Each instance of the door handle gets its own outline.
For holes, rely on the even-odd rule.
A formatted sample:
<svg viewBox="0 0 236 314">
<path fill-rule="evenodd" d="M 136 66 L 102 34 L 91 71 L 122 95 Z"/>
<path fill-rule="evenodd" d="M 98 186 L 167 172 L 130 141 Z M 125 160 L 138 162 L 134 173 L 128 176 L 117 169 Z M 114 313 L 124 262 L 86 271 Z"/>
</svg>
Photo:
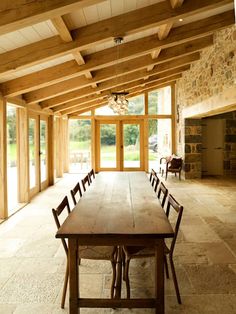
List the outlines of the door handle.
<svg viewBox="0 0 236 314">
<path fill-rule="evenodd" d="M 220 147 L 216 147 L 215 149 L 219 150 L 224 148 Z"/>
</svg>

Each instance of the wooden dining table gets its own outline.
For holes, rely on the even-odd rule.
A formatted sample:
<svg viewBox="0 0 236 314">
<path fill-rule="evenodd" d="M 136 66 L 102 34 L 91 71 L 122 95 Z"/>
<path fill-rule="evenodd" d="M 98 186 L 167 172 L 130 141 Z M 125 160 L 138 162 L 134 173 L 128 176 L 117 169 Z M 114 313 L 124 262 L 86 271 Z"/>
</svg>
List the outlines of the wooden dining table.
<svg viewBox="0 0 236 314">
<path fill-rule="evenodd" d="M 164 300 L 164 239 L 173 237 L 173 230 L 161 206 L 145 172 L 102 172 L 97 174 L 95 179 L 57 232 L 56 238 L 68 238 L 69 254 L 68 253 L 69 264 L 69 281 L 70 285 L 69 296 L 69 314 L 80 313 L 80 308 L 84 307 L 95 308 L 155 308 L 155 313 L 161 314 L 165 313 Z M 120 290 L 121 276 L 121 263 L 118 263 L 117 279 L 116 288 L 117 289 L 115 298 L 111 299 L 79 298 L 79 291 L 78 248 L 79 245 L 107 246 L 116 246 L 120 248 L 124 245 L 147 246 L 151 246 L 155 248 L 155 272 L 154 274 L 155 290 L 153 298 L 130 298 L 132 299 L 121 298 Z"/>
</svg>

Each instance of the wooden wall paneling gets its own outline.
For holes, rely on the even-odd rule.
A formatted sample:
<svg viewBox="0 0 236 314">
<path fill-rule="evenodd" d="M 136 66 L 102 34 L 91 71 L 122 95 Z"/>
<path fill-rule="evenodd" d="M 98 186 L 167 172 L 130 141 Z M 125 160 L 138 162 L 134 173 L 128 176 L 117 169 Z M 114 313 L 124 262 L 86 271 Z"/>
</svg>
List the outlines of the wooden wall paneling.
<svg viewBox="0 0 236 314">
<path fill-rule="evenodd" d="M 17 138 L 18 148 L 17 153 L 18 159 L 17 157 L 18 183 L 18 201 L 21 203 L 25 203 L 29 202 L 29 191 L 30 187 L 29 174 L 29 144 L 28 137 L 29 139 L 28 117 L 28 113 L 27 108 L 17 108 Z"/>
<path fill-rule="evenodd" d="M 49 186 L 54 184 L 54 118 L 52 115 L 48 117 L 48 182 Z"/>
<path fill-rule="evenodd" d="M 6 100 L 0 96 L 0 219 L 4 219 L 8 217 L 8 213 L 7 194 L 7 137 L 6 116 Z"/>
</svg>

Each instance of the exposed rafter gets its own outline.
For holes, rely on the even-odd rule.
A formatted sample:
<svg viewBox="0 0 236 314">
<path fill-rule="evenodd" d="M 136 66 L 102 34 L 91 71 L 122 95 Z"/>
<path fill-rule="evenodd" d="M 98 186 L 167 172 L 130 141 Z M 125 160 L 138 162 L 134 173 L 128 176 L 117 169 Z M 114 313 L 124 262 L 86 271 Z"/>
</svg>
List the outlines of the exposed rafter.
<svg viewBox="0 0 236 314">
<path fill-rule="evenodd" d="M 88 95 L 94 93 L 94 90 L 90 87 L 86 87 L 84 88 L 80 88 L 74 91 L 52 98 L 45 101 L 41 102 L 41 106 L 43 109 L 50 108 L 63 104 L 69 101 L 83 97 Z M 160 73 L 159 74 L 165 71 L 193 63 L 195 61 L 199 60 L 200 54 L 197 52 L 192 54 L 159 64 L 155 69 L 150 72 L 150 76 Z M 139 70 L 132 73 L 124 75 L 119 78 L 119 83 L 122 79 L 124 83 L 130 80 L 132 81 L 132 77 L 136 78 L 140 78 L 144 77 L 145 73 L 145 69 Z M 110 80 L 100 84 L 97 91 L 103 92 L 106 89 L 115 87 L 117 80 Z"/>
<path fill-rule="evenodd" d="M 88 55 L 83 58 L 79 51 L 76 52 L 79 59 L 80 66 L 74 61 L 69 61 L 59 65 L 24 76 L 24 77 L 15 79 L 2 84 L 1 89 L 4 96 L 14 96 L 53 84 L 73 77 L 82 75 L 86 73 L 86 71 L 93 71 L 115 63 L 117 49 L 113 48 L 109 48 L 99 52 Z M 234 23 L 234 10 L 224 13 L 179 27 L 172 30 L 171 34 L 163 41 L 157 41 L 156 36 L 155 35 L 136 40 L 128 43 L 122 44 L 122 49 L 120 49 L 120 61 L 128 60 L 153 51 L 153 59 L 157 58 L 156 57 L 155 51 L 169 47 L 195 38 L 199 38 Z"/>
<path fill-rule="evenodd" d="M 66 43 L 61 41 L 60 37 L 57 36 L 47 39 L 1 54 L 0 65 L 0 73 L 9 73 L 18 69 L 22 69 L 34 64 L 38 64 L 47 60 L 70 53 L 77 49 L 82 50 L 93 46 L 119 34 L 128 34 L 155 26 L 158 26 L 175 21 L 176 19 L 185 17 L 192 14 L 197 14 L 232 2 L 232 0 L 200 0 L 196 1 L 185 1 L 182 6 L 173 11 L 168 3 L 165 1 L 146 7 L 104 20 L 81 28 L 73 31 L 72 34 L 74 41 Z M 84 0 L 83 2 L 88 3 L 89 1 Z M 141 15 L 143 19 L 139 19 Z"/>
<path fill-rule="evenodd" d="M 118 70 L 118 74 L 132 72 L 138 69 L 144 68 L 152 64 L 158 64 L 164 62 L 168 60 L 172 60 L 181 56 L 190 54 L 194 52 L 199 51 L 213 44 L 213 39 L 212 35 L 206 37 L 188 42 L 183 44 L 177 45 L 175 47 L 164 49 L 161 52 L 158 58 L 153 60 L 150 55 L 143 56 L 120 64 Z M 57 95 L 61 95 L 65 93 L 76 89 L 80 86 L 86 86 L 87 82 L 83 83 L 83 77 L 78 77 L 55 84 L 48 87 L 43 88 L 36 91 L 25 94 L 24 97 L 27 103 L 33 103 L 48 99 Z M 116 73 L 114 73 L 114 68 L 105 68 L 95 75 L 94 79 L 90 79 L 91 83 L 98 82 L 109 79 L 116 76 Z"/>
<path fill-rule="evenodd" d="M 0 5 L 0 35 L 9 32 L 14 31 L 20 28 L 24 27 L 41 22 L 46 20 L 72 12 L 74 10 L 82 9 L 83 8 L 103 1 L 105 0 L 63 0 L 65 1 L 57 0 L 33 0 L 29 1 L 21 0 L 13 1 L 5 0 L 1 0 Z"/>
</svg>

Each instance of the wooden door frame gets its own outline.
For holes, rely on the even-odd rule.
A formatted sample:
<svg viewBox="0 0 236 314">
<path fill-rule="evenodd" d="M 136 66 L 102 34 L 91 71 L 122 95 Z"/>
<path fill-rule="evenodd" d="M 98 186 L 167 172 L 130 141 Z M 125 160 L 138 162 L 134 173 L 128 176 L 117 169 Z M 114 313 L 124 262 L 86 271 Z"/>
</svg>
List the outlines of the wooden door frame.
<svg viewBox="0 0 236 314">
<path fill-rule="evenodd" d="M 109 118 L 100 117 L 97 119 L 95 117 L 95 140 L 97 144 L 95 147 L 95 168 L 96 172 L 103 171 L 145 171 L 145 163 L 144 156 L 145 158 L 144 145 L 144 118 L 136 117 L 119 117 L 115 116 L 114 118 L 109 117 Z M 123 139 L 123 124 L 140 124 L 140 168 L 125 168 L 123 162 L 124 158 Z M 116 168 L 106 168 L 100 167 L 100 155 L 101 151 L 100 138 L 100 124 L 116 124 Z"/>
<path fill-rule="evenodd" d="M 95 162 L 96 168 L 95 166 L 96 171 L 118 171 L 122 170 L 120 168 L 121 161 L 120 163 L 120 148 L 121 142 L 120 121 L 113 119 L 106 120 L 102 120 L 98 119 L 100 120 L 95 120 L 95 137 L 97 145 L 96 144 L 95 151 Z M 114 168 L 106 168 L 100 167 L 100 155 L 101 151 L 100 138 L 100 128 L 101 124 L 112 124 L 116 125 L 116 167 Z"/>
<path fill-rule="evenodd" d="M 35 119 L 36 122 L 35 127 L 35 187 L 31 188 L 30 187 L 30 170 L 29 173 L 29 191 L 30 199 L 39 192 L 47 188 L 49 184 L 49 176 L 48 163 L 49 159 L 48 152 L 48 140 L 49 136 L 48 131 L 48 117 L 47 115 L 43 115 L 33 112 L 29 112 L 28 119 L 28 130 L 29 128 L 29 119 Z M 47 162 L 46 171 L 47 177 L 45 181 L 41 182 L 41 174 L 40 155 L 40 120 L 42 120 L 46 121 L 46 164 Z M 29 166 L 31 165 L 28 162 Z M 29 151 L 30 153 L 30 148 Z M 29 160 L 30 162 L 30 157 Z"/>
<path fill-rule="evenodd" d="M 145 154 L 144 153 L 144 119 L 129 119 L 127 116 L 127 120 L 125 119 L 124 118 L 121 122 L 120 120 L 121 128 L 121 141 L 122 145 L 121 150 L 121 170 L 124 171 L 144 171 L 144 164 L 145 166 L 144 158 Z M 133 167 L 127 167 L 129 168 L 124 167 L 124 147 L 123 126 L 126 124 L 136 124 L 140 125 L 140 167 L 137 168 Z"/>
<path fill-rule="evenodd" d="M 39 152 L 39 176 L 40 182 L 39 180 L 40 187 L 40 191 L 41 191 L 47 188 L 49 184 L 49 169 L 48 165 L 49 161 L 48 150 L 49 129 L 48 122 L 48 116 L 46 115 L 41 115 L 40 113 L 39 118 L 39 150 L 40 150 L 40 122 L 41 120 L 46 122 L 46 180 L 42 182 L 41 181 L 41 162 L 40 158 L 41 154 L 40 151 Z"/>
</svg>

